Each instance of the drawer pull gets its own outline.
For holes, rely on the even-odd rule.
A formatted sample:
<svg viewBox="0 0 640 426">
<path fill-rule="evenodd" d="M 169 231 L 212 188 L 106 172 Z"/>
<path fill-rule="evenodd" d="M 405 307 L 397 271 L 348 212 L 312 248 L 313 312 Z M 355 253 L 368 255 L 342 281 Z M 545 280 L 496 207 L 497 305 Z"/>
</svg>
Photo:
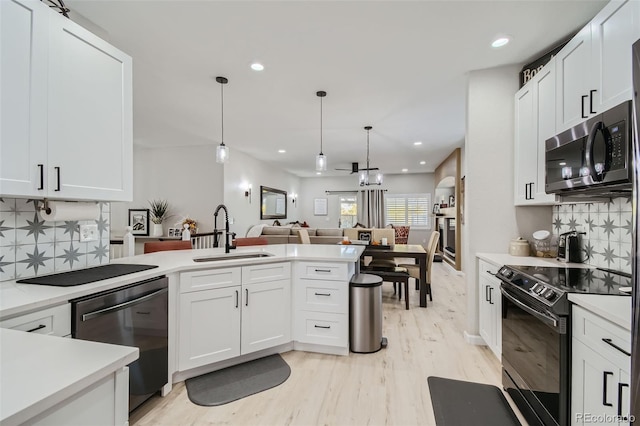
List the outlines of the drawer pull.
<svg viewBox="0 0 640 426">
<path fill-rule="evenodd" d="M 144 312 L 146 311 L 136 311 L 136 314 L 143 315 L 150 315 L 150 312 L 148 311 Z"/>
<path fill-rule="evenodd" d="M 325 269 L 315 269 L 315 272 L 330 273 L 331 273 L 331 270 Z"/>
<path fill-rule="evenodd" d="M 29 332 L 34 332 L 41 329 L 46 328 L 46 325 L 43 325 L 41 324 L 36 327 L 32 329 L 26 331 L 28 332 L 31 333 Z"/>
<path fill-rule="evenodd" d="M 613 406 L 613 404 L 607 402 L 607 378 L 609 375 L 613 376 L 613 372 L 604 371 L 603 374 L 603 402 L 602 402 L 604 406 Z"/>
<path fill-rule="evenodd" d="M 329 293 L 317 293 L 316 291 L 315 295 L 318 296 L 331 296 L 331 294 Z"/>
<path fill-rule="evenodd" d="M 624 387 L 629 387 L 629 384 L 622 383 L 618 383 L 618 408 L 617 412 L 618 418 L 625 422 L 629 421 L 626 417 L 622 417 L 622 391 Z"/>
<path fill-rule="evenodd" d="M 328 329 L 332 328 L 330 326 L 326 326 L 314 325 L 315 328 Z"/>
<path fill-rule="evenodd" d="M 609 345 L 628 356 L 631 356 L 631 353 L 630 353 L 613 343 L 611 339 L 609 338 L 602 338 L 602 341 Z"/>
</svg>

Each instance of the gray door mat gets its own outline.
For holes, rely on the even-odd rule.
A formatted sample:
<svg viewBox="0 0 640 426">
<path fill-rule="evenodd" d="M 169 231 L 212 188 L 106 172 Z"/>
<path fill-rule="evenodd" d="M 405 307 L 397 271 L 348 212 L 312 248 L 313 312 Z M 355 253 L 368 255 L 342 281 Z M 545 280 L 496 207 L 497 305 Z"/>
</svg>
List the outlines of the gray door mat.
<svg viewBox="0 0 640 426">
<path fill-rule="evenodd" d="M 484 384 L 449 379 L 431 376 L 427 379 L 437 426 L 483 425 L 492 426 L 520 426 L 521 424 L 500 389 L 495 386 Z"/>
<path fill-rule="evenodd" d="M 285 382 L 290 375 L 291 369 L 278 353 L 276 354 L 185 380 L 189 400 L 195 404 L 203 406 L 213 406 L 222 405 L 277 386 Z"/>
</svg>

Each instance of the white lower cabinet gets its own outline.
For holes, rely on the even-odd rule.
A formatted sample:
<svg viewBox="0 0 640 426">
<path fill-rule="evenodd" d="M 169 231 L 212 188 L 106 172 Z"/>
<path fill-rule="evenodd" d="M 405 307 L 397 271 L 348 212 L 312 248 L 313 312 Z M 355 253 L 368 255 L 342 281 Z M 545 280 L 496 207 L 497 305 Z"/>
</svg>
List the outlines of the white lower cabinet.
<svg viewBox="0 0 640 426">
<path fill-rule="evenodd" d="M 500 289 L 500 285 L 501 281 L 493 275 L 497 273 L 499 266 L 490 263 L 482 260 L 478 259 L 478 275 L 479 315 L 479 334 L 484 340 L 486 344 L 494 353 L 498 359 L 501 359 L 502 334 L 501 321 L 501 303 L 502 299 Z"/>
<path fill-rule="evenodd" d="M 0 327 L 33 333 L 66 337 L 71 335 L 71 305 L 67 303 L 65 304 L 44 309 L 34 312 L 7 319 L 0 322 Z"/>
<path fill-rule="evenodd" d="M 571 425 L 628 425 L 630 408 L 630 353 L 631 337 L 630 332 L 580 307 L 573 306 L 572 344 L 571 401 Z"/>
<path fill-rule="evenodd" d="M 178 369 L 182 371 L 213 363 L 287 343 L 291 341 L 291 284 L 289 263 L 269 264 L 182 273 L 180 279 L 180 298 L 178 350 Z"/>
<path fill-rule="evenodd" d="M 338 265 L 322 262 L 299 262 L 296 266 L 294 297 L 295 308 L 294 313 L 294 342 L 304 345 L 303 350 L 325 353 L 344 354 L 348 353 L 349 345 L 349 281 L 355 270 L 355 264 L 344 264 Z"/>
</svg>

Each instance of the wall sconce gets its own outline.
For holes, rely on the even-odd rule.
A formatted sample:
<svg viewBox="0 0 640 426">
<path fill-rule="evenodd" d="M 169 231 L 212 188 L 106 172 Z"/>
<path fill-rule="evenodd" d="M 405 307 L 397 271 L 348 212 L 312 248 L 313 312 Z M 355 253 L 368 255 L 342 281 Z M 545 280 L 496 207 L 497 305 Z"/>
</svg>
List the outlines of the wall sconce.
<svg viewBox="0 0 640 426">
<path fill-rule="evenodd" d="M 246 188 L 244 192 L 244 195 L 247 199 L 248 197 L 248 202 L 251 203 L 251 190 L 252 188 L 250 184 L 245 187 Z"/>
<path fill-rule="evenodd" d="M 292 203 L 295 207 L 297 199 L 297 194 L 291 194 Z"/>
</svg>

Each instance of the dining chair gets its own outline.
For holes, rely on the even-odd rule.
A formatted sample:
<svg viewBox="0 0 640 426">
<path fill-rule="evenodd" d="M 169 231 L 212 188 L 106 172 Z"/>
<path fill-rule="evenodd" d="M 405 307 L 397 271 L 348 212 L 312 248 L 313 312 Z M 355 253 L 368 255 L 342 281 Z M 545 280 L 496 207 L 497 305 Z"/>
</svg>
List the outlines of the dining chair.
<svg viewBox="0 0 640 426">
<path fill-rule="evenodd" d="M 183 250 L 192 249 L 192 245 L 191 241 L 162 241 L 146 242 L 144 245 L 144 254 L 162 251 L 177 250 Z"/>
<path fill-rule="evenodd" d="M 237 247 L 243 246 L 266 245 L 268 244 L 268 240 L 266 238 L 262 237 L 245 237 L 243 238 L 236 238 L 234 241 L 234 245 Z"/>
<path fill-rule="evenodd" d="M 300 229 L 296 232 L 298 232 L 298 239 L 300 244 L 310 244 L 310 238 L 307 229 Z"/>
<path fill-rule="evenodd" d="M 439 238 L 440 232 L 434 230 L 431 234 L 427 247 L 426 283 L 430 301 L 432 301 L 431 276 L 433 261 Z M 406 269 L 410 277 L 414 278 L 416 283 L 416 290 L 419 290 L 420 282 L 420 269 L 418 264 L 399 264 L 398 266 Z"/>
</svg>

